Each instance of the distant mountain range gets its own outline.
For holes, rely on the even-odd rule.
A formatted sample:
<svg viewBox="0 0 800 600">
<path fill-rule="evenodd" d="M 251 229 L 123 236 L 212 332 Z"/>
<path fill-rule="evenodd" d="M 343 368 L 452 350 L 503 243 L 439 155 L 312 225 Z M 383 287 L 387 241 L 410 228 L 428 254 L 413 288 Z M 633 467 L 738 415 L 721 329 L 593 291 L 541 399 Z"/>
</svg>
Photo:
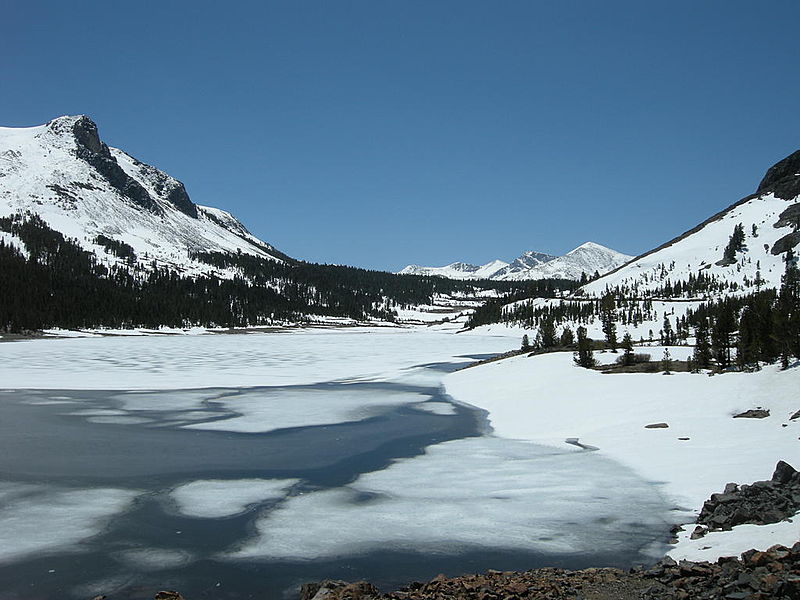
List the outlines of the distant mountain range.
<svg viewBox="0 0 800 600">
<path fill-rule="evenodd" d="M 617 268 L 634 258 L 593 242 L 587 242 L 562 256 L 556 256 L 540 252 L 528 251 L 509 263 L 498 259 L 481 266 L 461 262 L 457 262 L 441 267 L 427 267 L 416 265 L 410 265 L 402 269 L 398 274 L 408 274 L 438 276 L 454 279 L 488 279 L 500 281 L 516 281 L 555 278 L 580 280 L 583 273 L 590 277 L 597 273 L 602 275 Z"/>
</svg>

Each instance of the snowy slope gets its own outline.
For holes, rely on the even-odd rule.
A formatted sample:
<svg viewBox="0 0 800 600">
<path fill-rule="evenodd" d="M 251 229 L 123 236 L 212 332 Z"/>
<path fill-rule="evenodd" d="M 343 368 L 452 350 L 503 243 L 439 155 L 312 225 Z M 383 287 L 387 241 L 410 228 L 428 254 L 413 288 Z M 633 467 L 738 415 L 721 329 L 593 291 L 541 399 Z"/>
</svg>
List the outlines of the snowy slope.
<svg viewBox="0 0 800 600">
<path fill-rule="evenodd" d="M 455 372 L 445 377 L 446 392 L 456 400 L 487 410 L 495 436 L 561 447 L 571 438 L 596 449 L 597 454 L 616 460 L 658 485 L 666 497 L 684 510 L 673 515 L 676 520 L 693 521 L 706 499 L 732 481 L 751 482 L 768 478 L 779 459 L 797 463 L 800 422 L 789 418 L 796 409 L 800 374 L 798 366 L 782 372 L 775 364 L 755 373 L 728 373 L 711 377 L 704 374 L 678 373 L 668 376 L 657 374 L 624 374 L 608 375 L 574 366 L 571 352 L 531 356 L 519 356 Z M 720 555 L 736 555 L 758 544 L 762 550 L 780 541 L 794 543 L 800 536 L 800 527 L 794 522 L 776 538 L 746 534 L 735 540 L 709 535 L 695 548 L 683 537 L 673 556 L 713 560 Z M 772 415 L 763 419 L 733 419 L 733 415 L 758 406 L 770 409 Z M 648 424 L 666 422 L 667 428 L 645 428 Z"/>
<path fill-rule="evenodd" d="M 410 265 L 401 270 L 400 274 L 436 275 L 456 279 L 467 279 L 486 278 L 496 280 L 531 280 L 547 278 L 580 279 L 583 272 L 590 276 L 596 271 L 602 274 L 618 267 L 634 257 L 626 255 L 592 242 L 587 242 L 563 256 L 556 256 L 534 251 L 528 251 L 510 263 L 496 260 L 481 266 L 458 262 L 442 267 L 424 267 L 416 265 Z"/>
<path fill-rule="evenodd" d="M 583 292 L 594 296 L 602 294 L 607 287 L 627 286 L 633 293 L 641 295 L 661 286 L 668 279 L 672 282 L 687 280 L 690 274 L 704 273 L 724 282 L 735 283 L 745 292 L 755 291 L 757 275 L 763 282 L 760 287 L 778 287 L 784 270 L 783 258 L 788 247 L 799 242 L 798 225 L 800 221 L 800 151 L 771 167 L 754 196 L 748 196 L 689 231 L 648 253 L 641 255 L 623 267 L 585 286 Z M 724 264 L 723 252 L 737 223 L 743 225 L 745 236 L 745 249 L 737 254 L 734 264 Z"/>
<path fill-rule="evenodd" d="M 188 273 L 214 272 L 213 267 L 188 259 L 189 251 L 241 252 L 281 261 L 287 258 L 272 247 L 253 236 L 230 214 L 222 210 L 195 205 L 189 198 L 182 183 L 154 167 L 141 163 L 121 150 L 107 147 L 99 138 L 95 124 L 86 116 L 64 116 L 41 126 L 26 128 L 0 128 L 0 217 L 22 212 L 36 213 L 51 227 L 102 257 L 105 249 L 93 242 L 99 233 L 132 246 L 140 262 L 149 265 L 154 260 L 161 266 L 169 266 Z M 109 263 L 117 260 L 107 255 Z"/>
</svg>

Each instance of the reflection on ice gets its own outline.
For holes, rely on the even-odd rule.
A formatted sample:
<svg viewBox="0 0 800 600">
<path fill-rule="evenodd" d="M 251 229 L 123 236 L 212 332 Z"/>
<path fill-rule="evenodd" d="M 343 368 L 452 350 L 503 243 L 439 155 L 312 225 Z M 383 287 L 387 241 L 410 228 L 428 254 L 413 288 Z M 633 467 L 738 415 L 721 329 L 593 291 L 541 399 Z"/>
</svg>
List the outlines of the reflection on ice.
<svg viewBox="0 0 800 600">
<path fill-rule="evenodd" d="M 5 484 L 0 487 L 5 493 L 0 506 L 0 561 L 16 560 L 26 556 L 65 552 L 76 549 L 70 547 L 98 533 L 103 527 L 108 518 L 125 510 L 138 492 L 129 490 L 115 489 L 58 490 L 41 486 L 17 486 Z"/>
<path fill-rule="evenodd" d="M 523 442 L 484 437 L 452 441 L 430 447 L 425 455 L 399 461 L 385 470 L 365 474 L 349 486 L 292 497 L 257 521 L 259 536 L 242 546 L 232 557 L 237 558 L 310 559 L 328 558 L 390 546 L 394 549 L 434 553 L 454 553 L 482 547 L 560 553 L 634 550 L 650 541 L 649 527 L 663 523 L 663 501 L 652 487 L 622 467 L 593 453 L 548 450 Z M 644 533 L 639 542 L 637 532 Z"/>
<path fill-rule="evenodd" d="M 181 486 L 172 491 L 171 496 L 182 514 L 193 517 L 210 518 L 218 518 L 236 515 L 244 511 L 249 505 L 263 501 L 280 499 L 286 496 L 288 489 L 299 481 L 295 479 L 269 480 L 259 479 L 249 479 L 247 480 L 209 480 L 192 482 Z"/>
</svg>

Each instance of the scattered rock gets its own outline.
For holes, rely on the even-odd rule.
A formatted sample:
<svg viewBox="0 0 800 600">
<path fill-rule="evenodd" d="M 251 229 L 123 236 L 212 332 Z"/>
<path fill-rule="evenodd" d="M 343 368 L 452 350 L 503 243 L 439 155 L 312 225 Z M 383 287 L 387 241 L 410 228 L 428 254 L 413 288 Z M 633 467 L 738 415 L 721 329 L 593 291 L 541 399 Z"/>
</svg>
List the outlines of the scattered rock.
<svg viewBox="0 0 800 600">
<path fill-rule="evenodd" d="M 688 437 L 679 437 L 678 440 L 683 441 L 687 441 L 691 439 Z"/>
<path fill-rule="evenodd" d="M 655 423 L 646 425 L 645 428 L 652 429 L 663 428 L 667 428 L 670 426 L 666 423 L 660 422 L 662 423 Z"/>
<path fill-rule="evenodd" d="M 794 414 L 790 416 L 790 420 L 795 420 L 799 418 L 800 418 L 800 410 L 799 410 L 794 413 Z"/>
<path fill-rule="evenodd" d="M 734 414 L 733 418 L 751 418 L 760 419 L 765 418 L 770 416 L 770 412 L 769 409 L 751 409 L 735 415 Z"/>
</svg>

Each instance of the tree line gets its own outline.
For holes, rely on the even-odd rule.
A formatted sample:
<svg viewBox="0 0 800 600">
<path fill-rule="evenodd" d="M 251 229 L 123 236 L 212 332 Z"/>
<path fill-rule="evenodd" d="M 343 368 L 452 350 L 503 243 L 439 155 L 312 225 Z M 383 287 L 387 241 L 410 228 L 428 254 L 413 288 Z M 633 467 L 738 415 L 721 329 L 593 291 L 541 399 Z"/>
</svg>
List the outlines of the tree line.
<svg viewBox="0 0 800 600">
<path fill-rule="evenodd" d="M 119 328 L 208 326 L 231 327 L 305 321 L 310 315 L 393 320 L 395 307 L 431 303 L 436 294 L 472 293 L 493 288 L 504 294 L 525 285 L 514 282 L 456 281 L 438 277 L 403 275 L 332 265 L 319 265 L 290 260 L 279 262 L 246 254 L 194 253 L 193 258 L 222 269 L 233 268 L 233 276 L 187 276 L 171 268 L 138 262 L 130 245 L 99 235 L 92 241 L 123 260 L 109 265 L 71 239 L 52 229 L 36 214 L 18 214 L 0 218 L 0 230 L 10 233 L 23 242 L 24 249 L 0 240 L 0 332 L 23 332 L 58 327 L 75 329 L 101 327 Z"/>
</svg>

